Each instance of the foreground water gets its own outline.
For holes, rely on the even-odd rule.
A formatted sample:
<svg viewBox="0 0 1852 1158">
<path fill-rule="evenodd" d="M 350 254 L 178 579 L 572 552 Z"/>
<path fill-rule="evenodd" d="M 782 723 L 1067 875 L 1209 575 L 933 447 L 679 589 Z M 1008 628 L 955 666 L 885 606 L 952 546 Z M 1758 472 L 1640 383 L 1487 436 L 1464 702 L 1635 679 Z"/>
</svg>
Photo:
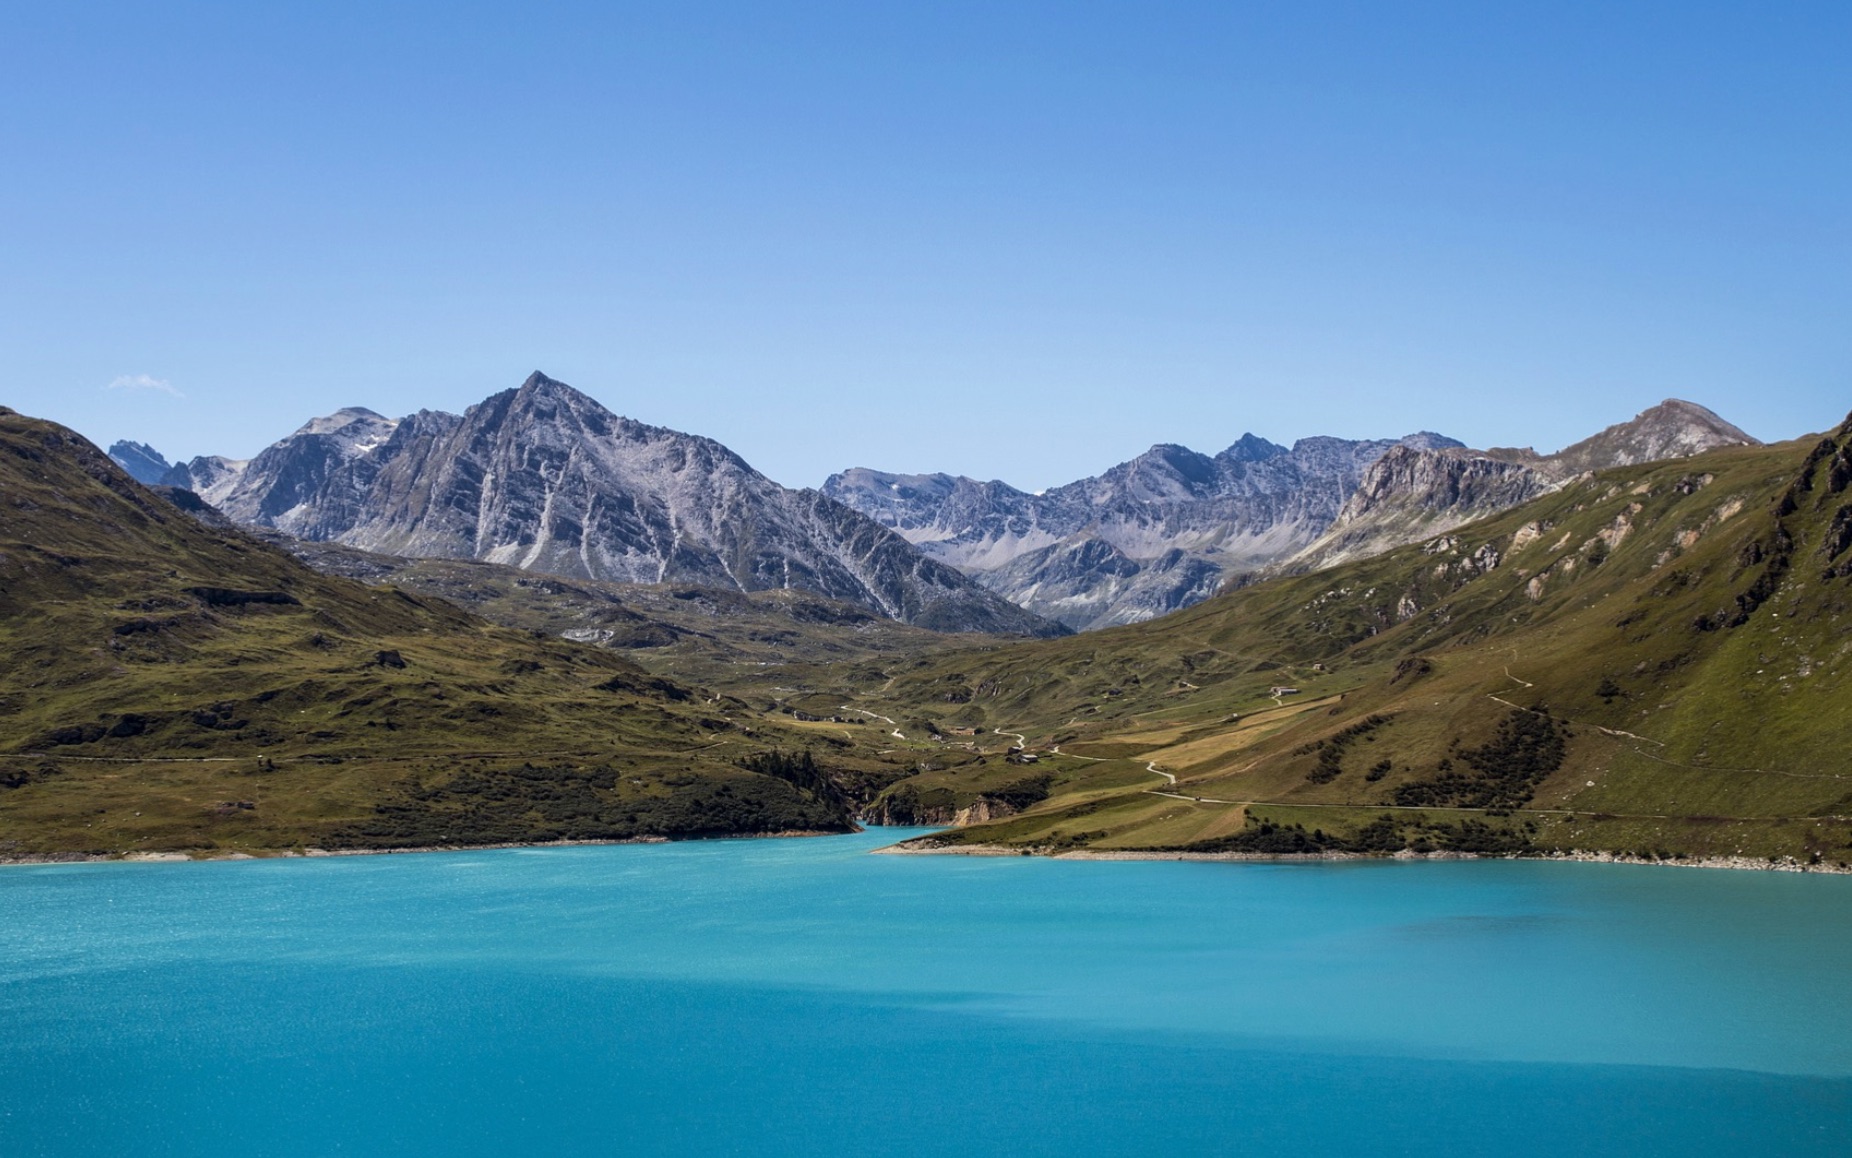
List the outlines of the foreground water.
<svg viewBox="0 0 1852 1158">
<path fill-rule="evenodd" d="M 846 837 L 236 863 L 37 866 L 0 870 L 0 1155 L 648 1154 L 1845 1154 L 1852 1138 L 1852 878 L 1527 862 L 1266 864 L 1128 863 L 864 855 L 905 830 Z"/>
</svg>

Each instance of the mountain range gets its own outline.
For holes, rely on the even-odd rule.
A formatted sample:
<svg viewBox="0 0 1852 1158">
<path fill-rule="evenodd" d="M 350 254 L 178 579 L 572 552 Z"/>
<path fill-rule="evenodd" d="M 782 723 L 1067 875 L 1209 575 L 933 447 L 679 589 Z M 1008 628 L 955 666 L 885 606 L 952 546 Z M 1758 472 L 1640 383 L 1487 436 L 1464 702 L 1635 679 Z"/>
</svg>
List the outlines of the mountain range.
<svg viewBox="0 0 1852 1158">
<path fill-rule="evenodd" d="M 795 588 L 863 605 L 904 623 L 945 631 L 1056 635 L 1063 631 L 974 582 L 955 568 L 925 556 L 900 536 L 823 493 L 780 487 L 716 441 L 621 418 L 578 390 L 536 372 L 518 388 L 499 393 L 457 415 L 426 410 L 397 420 L 355 407 L 310 422 L 248 461 L 203 457 L 173 468 L 162 481 L 194 491 L 238 523 L 397 556 L 476 559 L 564 576 L 629 583 L 691 583 L 746 592 Z"/>
<path fill-rule="evenodd" d="M 1176 445 L 1160 445 L 1101 474 L 1033 495 L 1004 484 L 942 474 L 898 475 L 858 467 L 829 477 L 822 491 L 895 530 L 928 554 L 962 569 L 1023 607 L 1079 630 L 1147 620 L 1203 600 L 1238 574 L 1310 569 L 1376 553 L 1536 497 L 1583 471 L 1676 457 L 1755 440 L 1698 405 L 1670 401 L 1552 456 L 1525 450 L 1470 451 L 1459 441 L 1426 431 L 1394 440 L 1300 439 L 1288 448 L 1249 433 L 1213 457 Z"/>
<path fill-rule="evenodd" d="M 1248 433 L 1214 456 L 1168 443 L 1095 476 L 1038 493 L 947 474 L 897 475 L 859 467 L 830 476 L 820 491 L 782 488 L 718 442 L 621 418 L 581 392 L 538 373 L 456 416 L 427 410 L 396 420 L 356 406 L 315 419 L 247 461 L 208 456 L 171 467 L 148 445 L 118 442 L 111 455 L 135 476 L 192 490 L 237 523 L 393 556 L 479 560 L 576 578 L 626 583 L 684 583 L 749 592 L 792 588 L 850 601 L 905 623 L 940 630 L 1044 635 L 1142 621 L 1198 603 L 1232 581 L 1313 570 L 1376 554 L 1535 498 L 1588 471 L 1677 457 L 1756 440 L 1702 407 L 1673 399 L 1552 455 L 1524 448 L 1477 450 L 1430 431 L 1387 441 L 1310 437 L 1285 446 Z"/>
</svg>

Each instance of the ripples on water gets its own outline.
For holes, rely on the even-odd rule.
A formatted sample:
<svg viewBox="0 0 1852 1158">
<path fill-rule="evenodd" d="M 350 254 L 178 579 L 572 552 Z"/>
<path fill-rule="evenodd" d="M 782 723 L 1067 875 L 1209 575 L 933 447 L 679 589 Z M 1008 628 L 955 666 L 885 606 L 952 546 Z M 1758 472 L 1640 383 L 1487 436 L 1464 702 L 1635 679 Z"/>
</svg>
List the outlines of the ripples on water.
<svg viewBox="0 0 1852 1158">
<path fill-rule="evenodd" d="M 1852 1116 L 1852 878 L 1533 862 L 1222 864 L 863 855 L 904 832 L 847 837 L 234 863 L 38 866 L 0 872 L 0 1154 L 1050 1154 L 1845 1154 Z"/>
</svg>

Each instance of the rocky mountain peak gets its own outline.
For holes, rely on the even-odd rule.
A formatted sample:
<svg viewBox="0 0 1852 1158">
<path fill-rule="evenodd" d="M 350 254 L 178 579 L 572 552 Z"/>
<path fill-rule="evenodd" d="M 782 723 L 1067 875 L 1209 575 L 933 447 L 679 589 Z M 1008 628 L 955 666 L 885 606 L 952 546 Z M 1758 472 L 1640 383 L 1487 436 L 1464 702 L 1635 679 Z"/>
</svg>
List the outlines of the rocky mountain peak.
<svg viewBox="0 0 1852 1158">
<path fill-rule="evenodd" d="M 1396 445 L 1417 450 L 1439 450 L 1464 448 L 1465 444 L 1455 439 L 1431 431 L 1421 431 L 1405 436 Z"/>
<path fill-rule="evenodd" d="M 1670 398 L 1627 421 L 1615 425 L 1556 454 L 1555 459 L 1582 469 L 1597 469 L 1682 457 L 1727 446 L 1760 445 L 1759 441 L 1698 403 Z"/>
<path fill-rule="evenodd" d="M 148 444 L 123 440 L 117 442 L 108 449 L 108 457 L 132 477 L 145 485 L 154 485 L 160 482 L 172 467 L 163 456 Z"/>
<path fill-rule="evenodd" d="M 1212 486 L 1218 475 L 1215 461 L 1207 456 L 1178 444 L 1157 444 L 1129 463 L 1125 476 L 1128 485 L 1140 499 L 1166 499 L 1195 493 L 1203 488 Z"/>
<path fill-rule="evenodd" d="M 316 436 L 335 436 L 354 441 L 364 441 L 381 430 L 388 436 L 397 423 L 365 407 L 347 407 L 328 415 L 312 419 L 296 430 L 291 437 Z"/>
<path fill-rule="evenodd" d="M 589 417 L 594 425 L 608 427 L 617 416 L 588 394 L 536 370 L 528 376 L 518 388 L 492 397 L 481 405 L 487 405 L 505 398 L 506 402 L 502 409 L 507 414 L 544 418 L 557 416 L 582 423 Z"/>
<path fill-rule="evenodd" d="M 1263 461 L 1290 453 L 1288 449 L 1250 432 L 1244 434 L 1233 444 L 1215 457 L 1224 461 L 1253 463 Z"/>
<path fill-rule="evenodd" d="M 1759 441 L 1699 404 L 1670 398 L 1624 422 L 1617 423 L 1552 455 L 1541 455 L 1529 448 L 1495 448 L 1485 452 L 1490 456 L 1530 466 L 1558 482 L 1586 472 L 1682 457 L 1730 446 L 1760 445 Z"/>
</svg>

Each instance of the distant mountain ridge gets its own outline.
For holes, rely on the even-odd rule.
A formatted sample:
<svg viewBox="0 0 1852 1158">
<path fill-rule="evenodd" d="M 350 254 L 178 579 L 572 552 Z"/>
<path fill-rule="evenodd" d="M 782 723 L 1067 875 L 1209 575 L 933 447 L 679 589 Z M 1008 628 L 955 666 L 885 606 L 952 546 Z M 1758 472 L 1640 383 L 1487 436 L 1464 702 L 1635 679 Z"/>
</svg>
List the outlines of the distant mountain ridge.
<svg viewBox="0 0 1852 1158">
<path fill-rule="evenodd" d="M 1327 529 L 1369 465 L 1392 447 L 1432 450 L 1462 447 L 1457 440 L 1425 431 L 1397 440 L 1300 439 L 1289 448 L 1248 433 L 1214 457 L 1166 443 L 1096 476 L 1031 496 L 1006 484 L 945 475 L 893 475 L 860 467 L 831 476 L 822 489 L 903 535 L 934 557 L 960 567 L 1010 599 L 1040 614 L 1083 629 L 1144 620 L 1193 603 L 1214 592 L 1228 574 L 1262 567 L 1310 544 Z"/>
<path fill-rule="evenodd" d="M 193 490 L 238 522 L 407 557 L 474 558 L 565 575 L 633 583 L 686 582 L 752 591 L 792 587 L 861 604 L 904 622 L 946 630 L 1045 632 L 1041 618 L 1081 630 L 1141 621 L 1197 603 L 1237 577 L 1313 570 L 1376 554 L 1531 500 L 1586 472 L 1679 457 L 1756 440 L 1700 405 L 1672 399 L 1551 455 L 1521 447 L 1479 451 L 1429 431 L 1387 441 L 1305 437 L 1287 447 L 1248 433 L 1214 456 L 1166 443 L 1100 474 L 1037 494 L 961 476 L 849 470 L 830 476 L 820 491 L 781 488 L 717 442 L 620 418 L 577 391 L 539 373 L 459 416 L 430 410 L 395 420 L 356 406 L 313 420 L 249 461 L 207 456 L 170 468 L 160 481 Z M 161 458 L 152 448 L 121 442 L 121 459 L 150 474 Z"/>
<path fill-rule="evenodd" d="M 1028 609 L 1081 630 L 1141 621 L 1200 602 L 1234 576 L 1309 571 L 1376 554 L 1529 501 L 1588 471 L 1683 457 L 1724 446 L 1759 445 L 1756 440 L 1700 405 L 1670 400 L 1550 456 L 1524 449 L 1471 450 L 1456 440 L 1427 431 L 1395 440 L 1298 439 L 1290 449 L 1249 433 L 1214 457 L 1168 443 L 1095 476 L 1032 496 L 1001 483 L 944 475 L 896 475 L 857 467 L 830 477 L 823 489 Z"/>
<path fill-rule="evenodd" d="M 860 604 L 906 623 L 942 630 L 1044 635 L 1061 631 L 909 545 L 904 539 L 820 492 L 782 488 L 718 442 L 622 418 L 578 391 L 537 371 L 522 384 L 469 408 L 462 416 L 427 410 L 395 421 L 359 407 L 314 420 L 246 462 L 206 457 L 174 469 L 164 481 L 193 489 L 233 519 L 302 537 L 403 556 L 478 559 L 567 576 L 638 583 L 677 581 L 749 591 L 793 587 Z"/>
</svg>

